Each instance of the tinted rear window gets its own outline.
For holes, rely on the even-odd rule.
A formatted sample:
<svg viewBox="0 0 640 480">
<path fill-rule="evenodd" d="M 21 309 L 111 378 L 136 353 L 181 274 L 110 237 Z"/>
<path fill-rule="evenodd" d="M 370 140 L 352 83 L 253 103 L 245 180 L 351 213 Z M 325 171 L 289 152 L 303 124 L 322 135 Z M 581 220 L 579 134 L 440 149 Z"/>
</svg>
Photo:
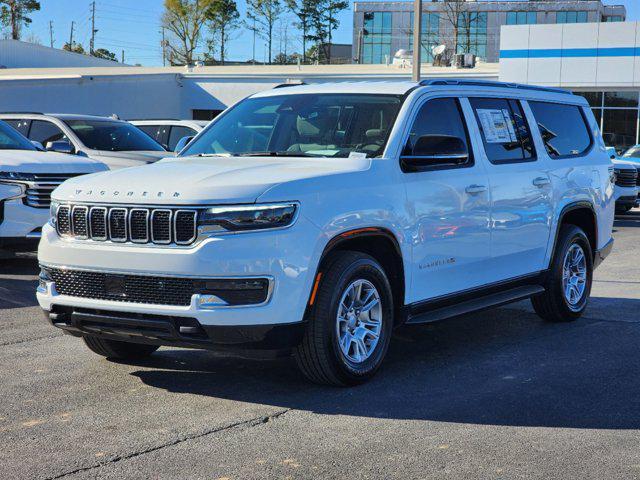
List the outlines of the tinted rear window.
<svg viewBox="0 0 640 480">
<path fill-rule="evenodd" d="M 581 108 L 577 106 L 543 102 L 528 101 L 537 123 L 548 154 L 553 158 L 569 157 L 582 155 L 591 145 L 591 136 L 583 114 Z"/>
</svg>

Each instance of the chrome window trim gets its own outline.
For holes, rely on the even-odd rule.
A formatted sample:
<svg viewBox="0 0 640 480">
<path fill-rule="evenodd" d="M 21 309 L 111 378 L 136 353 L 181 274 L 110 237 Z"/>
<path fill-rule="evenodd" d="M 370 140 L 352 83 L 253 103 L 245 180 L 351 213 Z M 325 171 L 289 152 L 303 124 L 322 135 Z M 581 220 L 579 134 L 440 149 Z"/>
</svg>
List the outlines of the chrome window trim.
<svg viewBox="0 0 640 480">
<path fill-rule="evenodd" d="M 150 223 L 151 233 L 151 238 L 152 242 L 161 245 L 168 245 L 172 243 L 172 235 L 173 215 L 173 211 L 169 209 L 154 209 L 151 213 Z M 161 212 L 169 212 L 168 226 L 169 234 L 169 239 L 166 241 L 162 240 L 156 240 L 154 236 L 153 226 L 154 224 L 154 216 Z"/>
<path fill-rule="evenodd" d="M 107 216 L 108 209 L 106 207 L 94 206 L 89 209 L 88 221 L 90 236 L 90 240 L 105 241 L 108 239 L 108 235 L 109 233 L 108 228 L 109 228 Z M 103 210 L 103 215 L 105 227 L 105 237 L 99 237 L 94 235 L 91 224 L 91 220 L 94 210 L 98 211 L 99 210 Z"/>
<path fill-rule="evenodd" d="M 129 234 L 129 238 L 132 243 L 145 244 L 149 242 L 150 238 L 150 231 L 149 233 L 150 227 L 150 210 L 146 208 L 130 208 L 128 211 L 128 220 Z M 146 235 L 144 240 L 136 239 L 135 241 L 131 235 L 132 229 L 131 223 L 132 219 L 132 213 L 135 211 L 141 211 L 146 213 L 145 221 L 145 225 Z"/>
<path fill-rule="evenodd" d="M 128 224 L 127 220 L 128 210 L 125 208 L 116 207 L 109 209 L 108 214 L 108 231 L 110 240 L 115 243 L 123 243 L 127 242 L 128 236 Z M 124 237 L 114 237 L 111 231 L 111 218 L 113 213 L 118 211 L 124 211 L 125 217 L 124 226 L 125 232 Z"/>
<path fill-rule="evenodd" d="M 85 239 L 85 240 L 89 238 L 89 234 L 88 215 L 89 208 L 87 206 L 79 205 L 74 205 L 70 210 L 71 212 L 70 233 L 75 237 L 81 240 Z M 85 222 L 86 234 L 84 235 L 77 235 L 75 231 L 75 223 L 74 219 L 76 210 L 81 211 L 79 210 L 84 210 L 84 218 Z"/>
<path fill-rule="evenodd" d="M 198 211 L 196 210 L 179 209 L 174 212 L 173 219 L 173 225 L 174 243 L 178 245 L 186 245 L 190 244 L 195 241 L 197 237 L 198 227 L 197 223 L 198 215 Z M 193 215 L 193 230 L 192 235 L 189 240 L 185 241 L 178 241 L 177 232 L 177 220 L 179 213 L 188 213 Z"/>
</svg>

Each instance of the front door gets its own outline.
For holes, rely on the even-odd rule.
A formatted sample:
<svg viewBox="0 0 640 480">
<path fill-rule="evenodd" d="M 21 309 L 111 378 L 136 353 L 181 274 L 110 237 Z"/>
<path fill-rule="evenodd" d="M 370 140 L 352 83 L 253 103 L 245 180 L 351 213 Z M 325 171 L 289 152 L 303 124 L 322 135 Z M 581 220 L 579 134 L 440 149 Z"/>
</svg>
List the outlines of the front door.
<svg viewBox="0 0 640 480">
<path fill-rule="evenodd" d="M 429 98 L 417 110 L 407 140 L 403 156 L 412 155 L 418 139 L 429 140 L 428 136 L 453 137 L 461 139 L 468 155 L 466 159 L 459 161 L 443 158 L 441 162 L 432 157 L 427 164 L 418 168 L 403 168 L 408 200 L 409 230 L 412 246 L 412 282 L 409 291 L 409 302 L 413 303 L 481 286 L 490 281 L 490 198 L 488 177 L 483 165 L 475 159 L 465 120 L 471 116 L 469 107 L 456 98 Z"/>
</svg>

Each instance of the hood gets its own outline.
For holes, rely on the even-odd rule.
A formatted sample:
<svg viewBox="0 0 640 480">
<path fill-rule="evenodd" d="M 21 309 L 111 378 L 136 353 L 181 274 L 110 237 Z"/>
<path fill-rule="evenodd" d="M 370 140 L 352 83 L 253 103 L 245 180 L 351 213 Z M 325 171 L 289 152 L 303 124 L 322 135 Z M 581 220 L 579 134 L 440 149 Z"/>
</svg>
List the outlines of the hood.
<svg viewBox="0 0 640 480">
<path fill-rule="evenodd" d="M 0 171 L 6 171 L 30 173 L 87 173 L 100 172 L 108 169 L 104 163 L 95 160 L 80 156 L 70 155 L 52 152 L 46 152 L 26 150 L 0 150 Z"/>
<path fill-rule="evenodd" d="M 369 168 L 372 160 L 364 158 L 332 158 L 222 157 L 180 157 L 140 167 L 128 168 L 70 180 L 54 191 L 53 197 L 58 200 L 93 202 L 159 204 L 190 204 L 253 203 L 263 193 L 275 185 L 315 177 L 365 170 Z"/>
<path fill-rule="evenodd" d="M 613 165 L 615 168 L 624 169 L 636 169 L 636 165 L 635 162 L 624 160 L 618 158 L 616 159 L 612 159 L 611 161 Z"/>
<path fill-rule="evenodd" d="M 144 165 L 155 162 L 161 159 L 175 156 L 175 152 L 163 151 L 117 151 L 89 150 L 88 154 L 90 157 L 103 162 L 108 165 L 110 169 L 114 169 Z"/>
</svg>

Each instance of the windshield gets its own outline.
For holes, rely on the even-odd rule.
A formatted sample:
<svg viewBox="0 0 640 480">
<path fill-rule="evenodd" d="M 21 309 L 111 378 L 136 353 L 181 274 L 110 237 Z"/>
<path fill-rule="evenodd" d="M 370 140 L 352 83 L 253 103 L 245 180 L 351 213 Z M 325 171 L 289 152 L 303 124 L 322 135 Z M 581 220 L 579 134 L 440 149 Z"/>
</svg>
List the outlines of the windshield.
<svg viewBox="0 0 640 480">
<path fill-rule="evenodd" d="M 640 146 L 636 146 L 631 148 L 624 153 L 623 157 L 632 158 L 640 158 Z"/>
<path fill-rule="evenodd" d="M 402 97 L 397 95 L 351 94 L 298 94 L 289 95 L 249 98 L 234 106 L 211 124 L 180 156 L 207 155 L 245 155 L 336 157 L 347 157 L 353 152 L 360 152 L 369 157 L 381 156 L 402 102 Z"/>
<path fill-rule="evenodd" d="M 143 132 L 136 127 L 128 123 L 105 120 L 66 120 L 65 122 L 74 132 L 85 146 L 91 149 L 109 151 L 165 151 L 163 147 Z"/>
<path fill-rule="evenodd" d="M 0 120 L 0 150 L 37 150 L 31 142 L 6 123 Z"/>
</svg>

